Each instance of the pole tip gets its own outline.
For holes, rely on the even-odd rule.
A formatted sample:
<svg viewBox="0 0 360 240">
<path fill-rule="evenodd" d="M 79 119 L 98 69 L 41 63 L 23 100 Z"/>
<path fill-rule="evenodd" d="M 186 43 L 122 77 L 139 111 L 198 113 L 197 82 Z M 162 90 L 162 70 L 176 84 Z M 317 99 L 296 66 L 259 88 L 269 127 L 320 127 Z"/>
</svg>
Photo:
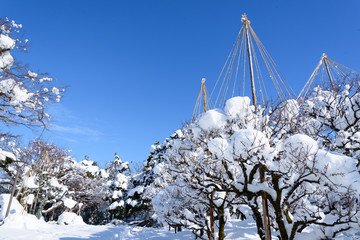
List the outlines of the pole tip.
<svg viewBox="0 0 360 240">
<path fill-rule="evenodd" d="M 250 25 L 250 22 L 247 17 L 247 16 L 245 12 L 242 16 L 241 21 L 245 23 L 249 23 Z"/>
</svg>

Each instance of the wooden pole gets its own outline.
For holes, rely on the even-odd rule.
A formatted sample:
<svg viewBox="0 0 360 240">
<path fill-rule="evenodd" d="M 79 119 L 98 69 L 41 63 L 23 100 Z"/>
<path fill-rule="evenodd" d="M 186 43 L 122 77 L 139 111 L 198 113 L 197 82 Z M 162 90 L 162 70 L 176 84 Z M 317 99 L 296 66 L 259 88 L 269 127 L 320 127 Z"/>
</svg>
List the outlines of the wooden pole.
<svg viewBox="0 0 360 240">
<path fill-rule="evenodd" d="M 214 218 L 213 207 L 213 193 L 211 193 L 210 200 L 209 212 L 210 218 L 210 224 L 211 236 L 212 240 L 216 239 L 215 238 Z M 203 94 L 203 102 L 204 112 L 208 111 L 207 110 L 207 100 L 205 83 L 206 79 L 204 78 L 203 77 L 201 87 Z"/>
<path fill-rule="evenodd" d="M 327 55 L 324 53 L 322 57 L 322 60 L 324 63 L 329 77 L 333 90 L 335 90 L 335 85 L 331 74 L 329 70 L 329 68 L 327 62 Z"/>
<path fill-rule="evenodd" d="M 14 186 L 13 184 L 12 190 L 11 192 L 9 201 L 7 209 L 5 216 L 5 218 L 7 218 L 10 212 L 13 196 L 14 196 L 17 182 L 19 177 L 20 171 L 20 167 L 18 167 L 17 170 L 16 176 L 14 182 Z"/>
<path fill-rule="evenodd" d="M 201 86 L 203 93 L 203 98 L 204 112 L 208 111 L 207 110 L 207 106 L 206 97 L 207 99 L 206 92 L 205 83 L 206 79 L 204 77 L 202 80 L 202 86 Z"/>
<path fill-rule="evenodd" d="M 257 112 L 257 99 L 255 86 L 255 82 L 254 75 L 252 57 L 251 50 L 250 33 L 249 35 L 250 22 L 247 18 L 245 14 L 244 13 L 242 20 L 244 22 L 246 30 L 247 46 L 247 51 L 248 55 L 251 85 L 253 106 L 254 104 L 255 108 L 255 112 Z M 266 196 L 265 192 L 262 196 L 263 215 L 264 225 L 265 236 L 265 240 L 271 240 L 271 233 L 269 219 L 268 208 Z M 262 164 L 259 169 L 260 181 L 261 183 L 265 182 L 265 175 L 264 170 Z"/>
<path fill-rule="evenodd" d="M 244 13 L 243 20 L 243 21 L 245 25 L 246 31 L 247 45 L 247 49 L 249 64 L 250 76 L 251 84 L 252 98 L 253 104 L 255 107 L 256 110 L 257 108 L 257 99 L 255 85 L 254 73 L 253 69 L 253 65 L 251 49 L 251 45 L 249 31 L 249 27 L 250 22 L 247 18 L 245 14 Z"/>
</svg>

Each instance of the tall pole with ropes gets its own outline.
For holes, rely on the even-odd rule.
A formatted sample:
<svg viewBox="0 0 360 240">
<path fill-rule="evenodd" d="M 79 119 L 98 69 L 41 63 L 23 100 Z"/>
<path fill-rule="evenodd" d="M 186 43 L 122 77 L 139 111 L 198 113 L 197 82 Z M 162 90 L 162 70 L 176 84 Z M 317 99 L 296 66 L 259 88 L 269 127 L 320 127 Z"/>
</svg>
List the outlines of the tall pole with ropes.
<svg viewBox="0 0 360 240">
<path fill-rule="evenodd" d="M 211 236 L 214 240 L 215 238 L 215 234 L 214 217 L 213 200 L 213 195 L 211 192 L 210 201 L 209 211 L 210 219 L 210 224 Z M 203 111 L 206 112 L 207 110 L 208 103 L 207 102 L 207 96 L 205 84 L 206 79 L 204 78 L 203 77 L 201 87 L 201 91 L 203 95 Z"/>
<path fill-rule="evenodd" d="M 253 65 L 252 55 L 251 48 L 251 44 L 249 32 L 250 22 L 247 18 L 246 14 L 244 14 L 242 18 L 242 22 L 244 23 L 245 27 L 246 35 L 247 51 L 249 64 L 249 68 L 251 84 L 251 88 L 253 105 L 255 106 L 255 112 L 257 108 L 257 100 L 255 84 L 254 72 Z"/>
<path fill-rule="evenodd" d="M 208 111 L 207 110 L 207 104 L 208 106 L 207 101 L 207 97 L 205 83 L 206 79 L 204 77 L 202 80 L 201 90 L 202 88 L 203 98 L 203 102 L 204 112 Z"/>
<path fill-rule="evenodd" d="M 205 83 L 206 79 L 202 78 L 201 86 L 200 90 L 195 107 L 193 115 L 193 119 L 194 119 L 199 115 L 206 112 L 209 108 L 208 97 L 206 88 Z M 213 197 L 213 193 L 211 193 L 209 197 L 210 197 L 209 201 L 209 220 L 211 235 L 210 233 L 211 239 L 212 240 L 216 239 L 215 238 L 215 225 L 214 212 Z M 201 111 L 201 101 L 203 106 L 203 111 Z"/>
<path fill-rule="evenodd" d="M 328 75 L 330 81 L 333 89 L 335 89 L 335 85 L 331 74 L 329 68 L 327 61 L 327 55 L 324 53 L 322 56 L 322 61 L 324 62 Z"/>
<path fill-rule="evenodd" d="M 250 36 L 249 34 L 250 22 L 247 18 L 245 13 L 242 18 L 242 22 L 243 22 L 245 26 L 245 30 L 246 38 L 248 59 L 249 63 L 249 67 L 251 86 L 252 98 L 253 104 L 255 107 L 255 112 L 257 112 L 257 99 L 255 85 L 254 73 L 252 57 L 251 46 Z M 265 240 L 271 240 L 271 233 L 269 220 L 268 207 L 267 200 L 265 192 L 262 196 L 263 216 L 263 220 L 265 236 Z M 259 168 L 260 181 L 261 183 L 265 182 L 265 175 L 263 166 L 261 165 Z"/>
<path fill-rule="evenodd" d="M 343 90 L 346 85 L 349 85 L 351 94 L 352 95 L 359 92 L 360 88 L 358 84 L 360 73 L 357 72 L 331 59 L 324 53 L 323 53 L 319 62 L 308 80 L 298 96 L 296 100 L 301 100 L 309 94 L 316 86 L 320 86 L 323 89 L 330 90 L 329 87 L 333 90 L 337 92 Z"/>
<path fill-rule="evenodd" d="M 283 104 L 289 99 L 295 99 L 296 97 L 289 84 L 283 76 L 272 58 L 250 25 L 250 22 L 245 14 L 241 18 L 243 24 L 239 32 L 230 52 L 211 93 L 207 99 L 211 99 L 214 93 L 214 103 L 211 107 L 220 108 L 224 107 L 226 99 L 234 96 L 235 92 L 239 92 L 239 96 L 248 94 L 252 96 L 252 103 L 255 109 L 255 114 L 260 114 L 258 106 L 262 105 L 265 113 L 274 108 L 271 106 L 267 108 L 268 104 L 272 104 L 273 96 L 280 101 L 276 104 Z M 262 215 L 261 222 L 263 230 L 262 240 L 271 240 L 271 234 L 268 207 L 268 202 L 266 193 L 261 194 Z M 200 108 L 202 107 L 201 95 L 205 95 L 202 91 L 204 85 L 202 85 L 194 112 L 198 109 L 198 114 L 192 116 L 197 116 L 201 114 Z M 259 182 L 265 183 L 265 168 L 264 164 L 260 164 L 259 169 Z M 209 108 L 204 100 L 204 111 Z M 271 86 L 271 92 L 266 90 Z M 251 75 L 249 80 L 247 74 Z M 238 91 L 234 90 L 239 87 Z M 248 87 L 250 84 L 250 90 Z"/>
</svg>

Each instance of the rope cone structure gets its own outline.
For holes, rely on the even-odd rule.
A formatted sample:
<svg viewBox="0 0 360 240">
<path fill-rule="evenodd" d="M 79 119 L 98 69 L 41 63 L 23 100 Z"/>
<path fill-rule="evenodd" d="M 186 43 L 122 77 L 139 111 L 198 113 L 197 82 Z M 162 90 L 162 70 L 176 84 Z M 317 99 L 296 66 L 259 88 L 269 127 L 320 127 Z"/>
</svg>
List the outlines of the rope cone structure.
<svg viewBox="0 0 360 240">
<path fill-rule="evenodd" d="M 252 102 L 255 107 L 255 112 L 257 112 L 258 104 L 270 110 L 273 104 L 280 104 L 289 99 L 296 99 L 296 96 L 276 65 L 274 61 L 257 36 L 251 26 L 245 13 L 242 17 L 243 24 L 224 65 L 212 91 L 209 97 L 205 87 L 205 79 L 202 80 L 202 84 L 193 114 L 193 119 L 208 109 L 210 100 L 215 100 L 212 106 L 216 108 L 221 108 L 225 105 L 225 101 L 230 98 L 236 96 L 251 96 Z M 267 200 L 265 193 L 262 198 L 265 239 L 270 240 L 271 234 Z M 265 173 L 263 167 L 259 167 L 260 182 L 265 182 Z M 200 109 L 203 105 L 203 110 Z"/>
<path fill-rule="evenodd" d="M 245 13 L 242 17 L 243 24 L 238 34 L 236 39 L 212 91 L 210 95 L 210 99 L 214 100 L 214 107 L 223 107 L 227 99 L 236 96 L 252 96 L 253 106 L 260 104 L 265 107 L 273 100 L 276 99 L 281 102 L 291 98 L 296 99 L 296 95 L 292 90 L 272 58 L 260 40 L 251 26 Z"/>
<path fill-rule="evenodd" d="M 332 90 L 336 92 L 343 91 L 345 86 L 348 85 L 350 88 L 346 90 L 348 90 L 351 96 L 356 93 L 360 90 L 360 83 L 359 85 L 360 78 L 360 74 L 357 72 L 341 64 L 334 61 L 327 57 L 327 56 L 324 52 L 318 64 L 298 96 L 299 100 L 306 98 L 308 94 L 312 92 L 315 87 L 320 87 L 324 90 Z"/>
</svg>

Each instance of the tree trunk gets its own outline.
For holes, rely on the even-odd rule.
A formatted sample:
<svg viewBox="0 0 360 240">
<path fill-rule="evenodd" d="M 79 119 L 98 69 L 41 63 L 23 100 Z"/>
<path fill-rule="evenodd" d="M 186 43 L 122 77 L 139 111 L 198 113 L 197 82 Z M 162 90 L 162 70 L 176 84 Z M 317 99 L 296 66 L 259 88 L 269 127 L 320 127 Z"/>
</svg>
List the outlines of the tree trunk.
<svg viewBox="0 0 360 240">
<path fill-rule="evenodd" d="M 271 233 L 269 217 L 268 208 L 268 204 L 265 192 L 262 196 L 263 217 L 263 223 L 265 234 L 265 239 L 267 240 L 271 240 Z M 265 182 L 265 174 L 263 166 L 261 165 L 259 169 L 260 181 L 261 183 Z"/>
<path fill-rule="evenodd" d="M 209 210 L 210 220 L 210 224 L 211 236 L 210 240 L 214 240 L 215 238 L 214 222 L 213 204 L 213 193 L 211 193 L 210 206 Z"/>
<path fill-rule="evenodd" d="M 271 202 L 273 206 L 275 214 L 275 220 L 278 226 L 280 234 L 282 240 L 288 240 L 289 238 L 284 221 L 283 214 L 281 206 L 281 201 L 282 193 L 279 187 L 279 179 L 280 177 L 275 174 L 272 174 L 272 182 L 275 190 L 277 194 L 277 197 L 275 201 Z"/>
<path fill-rule="evenodd" d="M 224 211 L 223 207 L 222 207 L 218 209 L 219 225 L 219 235 L 218 239 L 220 240 L 224 240 L 225 238 L 225 226 L 226 222 L 225 220 Z"/>
<path fill-rule="evenodd" d="M 257 231 L 259 236 L 261 240 L 265 240 L 265 236 L 264 227 L 262 220 L 262 217 L 258 207 L 252 206 L 250 206 L 254 215 L 253 216 L 257 226 Z"/>
</svg>

